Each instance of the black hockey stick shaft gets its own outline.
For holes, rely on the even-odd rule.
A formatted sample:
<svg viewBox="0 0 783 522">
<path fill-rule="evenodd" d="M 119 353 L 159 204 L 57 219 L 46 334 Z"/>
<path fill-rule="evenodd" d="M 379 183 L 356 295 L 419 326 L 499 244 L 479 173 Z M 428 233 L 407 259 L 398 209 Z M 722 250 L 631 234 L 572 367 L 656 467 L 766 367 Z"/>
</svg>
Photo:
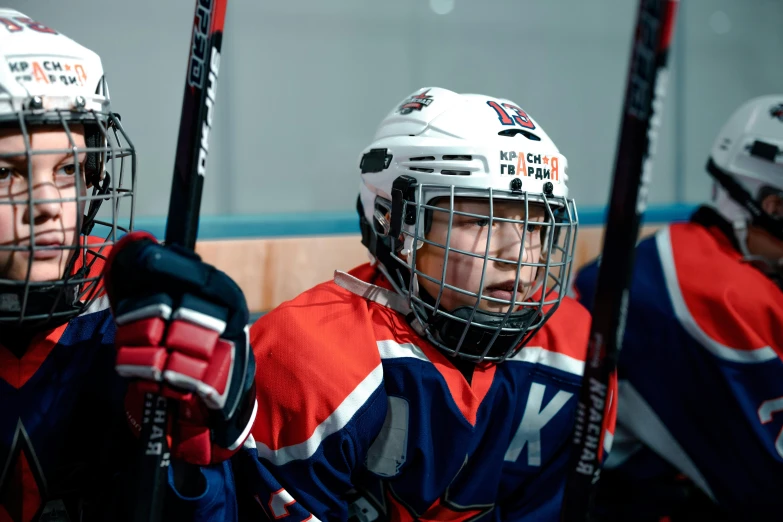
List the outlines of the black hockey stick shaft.
<svg viewBox="0 0 783 522">
<path fill-rule="evenodd" d="M 194 250 L 197 236 L 202 190 L 209 148 L 209 137 L 213 119 L 216 89 L 219 69 L 227 0 L 196 0 L 196 4 L 174 168 L 174 173 L 165 236 L 165 244 L 174 244 Z M 133 522 L 157 522 L 161 520 L 168 478 L 169 450 L 166 436 L 171 406 L 165 396 L 148 393 L 146 397 L 139 452 Z"/>
<path fill-rule="evenodd" d="M 572 439 L 572 451 L 561 512 L 561 522 L 588 521 L 600 472 L 607 421 L 607 402 L 610 398 L 610 380 L 615 371 L 624 329 L 628 294 L 640 221 L 646 205 L 647 193 L 667 79 L 667 61 L 679 0 L 640 0 L 632 46 L 607 222 L 592 312 L 592 322 L 582 385 L 578 398 L 576 417 Z"/>
<path fill-rule="evenodd" d="M 209 147 L 209 140 L 213 119 L 215 98 L 221 53 L 225 15 L 228 0 L 197 0 L 195 21 L 191 46 L 174 169 L 174 174 L 165 234 L 166 244 L 177 244 L 194 250 L 198 229 L 201 197 Z"/>
</svg>

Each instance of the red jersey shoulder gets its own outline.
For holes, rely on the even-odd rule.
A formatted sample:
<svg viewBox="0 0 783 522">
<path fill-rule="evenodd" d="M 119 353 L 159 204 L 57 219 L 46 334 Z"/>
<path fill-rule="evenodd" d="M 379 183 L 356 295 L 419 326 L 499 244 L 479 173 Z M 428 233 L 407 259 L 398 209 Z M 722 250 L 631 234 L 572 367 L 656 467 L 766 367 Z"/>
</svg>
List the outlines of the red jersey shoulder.
<svg viewBox="0 0 783 522">
<path fill-rule="evenodd" d="M 381 383 L 382 368 L 366 299 L 349 292 L 330 281 L 319 285 L 282 304 L 259 319 L 251 328 L 250 337 L 257 364 L 256 377 L 259 411 L 267 413 L 258 416 L 252 435 L 273 450 L 304 442 L 345 402 L 351 402 L 361 406 L 361 401 Z"/>
<path fill-rule="evenodd" d="M 708 229 L 698 224 L 684 223 L 669 226 L 667 243 L 665 233 L 657 238 L 664 273 L 675 274 L 676 281 L 668 280 L 670 297 L 685 306 L 697 325 L 712 339 L 731 348 L 742 350 L 750 350 L 771 346 L 780 354 L 783 349 L 783 331 L 778 327 L 783 321 L 783 291 L 760 271 L 742 260 L 742 256 L 722 233 L 715 229 Z"/>
<path fill-rule="evenodd" d="M 527 346 L 538 346 L 546 350 L 566 355 L 583 362 L 585 357 L 591 322 L 590 314 L 586 308 L 573 298 L 564 296 L 559 307 L 529 342 Z"/>
</svg>

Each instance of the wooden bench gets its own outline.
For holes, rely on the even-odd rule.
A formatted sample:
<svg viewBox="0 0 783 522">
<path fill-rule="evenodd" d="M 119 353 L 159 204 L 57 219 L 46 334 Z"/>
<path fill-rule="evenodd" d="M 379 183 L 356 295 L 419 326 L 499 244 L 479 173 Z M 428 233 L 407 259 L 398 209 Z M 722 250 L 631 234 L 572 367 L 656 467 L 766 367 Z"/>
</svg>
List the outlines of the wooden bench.
<svg viewBox="0 0 783 522">
<path fill-rule="evenodd" d="M 230 275 L 240 286 L 245 293 L 250 311 L 256 315 L 267 311 L 319 283 L 332 279 L 335 269 L 348 270 L 368 260 L 367 251 L 361 243 L 359 235 L 331 235 L 316 237 L 304 237 L 206 240 L 198 242 L 197 251 L 204 260 L 216 266 Z M 597 256 L 602 248 L 603 226 L 582 226 L 579 231 L 576 246 L 574 271 Z M 657 224 L 642 227 L 640 237 L 648 236 L 663 225 Z"/>
</svg>

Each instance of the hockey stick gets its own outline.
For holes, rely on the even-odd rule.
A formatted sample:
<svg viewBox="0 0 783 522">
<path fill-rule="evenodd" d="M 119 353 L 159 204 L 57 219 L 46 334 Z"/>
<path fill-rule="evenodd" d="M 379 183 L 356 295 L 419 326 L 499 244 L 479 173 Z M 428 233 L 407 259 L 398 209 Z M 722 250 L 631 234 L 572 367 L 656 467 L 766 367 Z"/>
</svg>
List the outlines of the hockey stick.
<svg viewBox="0 0 783 522">
<path fill-rule="evenodd" d="M 582 385 L 579 395 L 572 441 L 572 452 L 561 511 L 561 522 L 584 521 L 588 518 L 600 472 L 610 378 L 614 372 L 624 331 L 628 294 L 641 216 L 646 207 L 647 193 L 666 85 L 668 52 L 679 0 L 640 0 L 633 42 L 626 90 L 605 235 L 592 312 L 593 317 Z"/>
<path fill-rule="evenodd" d="M 207 164 L 209 134 L 211 130 L 227 0 L 196 0 L 196 5 L 174 169 L 174 174 L 164 242 L 169 245 L 174 244 L 193 250 L 196 242 L 203 182 Z M 133 522 L 158 522 L 161 518 L 168 477 L 169 451 L 166 437 L 170 407 L 166 398 L 161 395 L 146 394 L 136 482 L 136 503 L 133 516 Z"/>
</svg>

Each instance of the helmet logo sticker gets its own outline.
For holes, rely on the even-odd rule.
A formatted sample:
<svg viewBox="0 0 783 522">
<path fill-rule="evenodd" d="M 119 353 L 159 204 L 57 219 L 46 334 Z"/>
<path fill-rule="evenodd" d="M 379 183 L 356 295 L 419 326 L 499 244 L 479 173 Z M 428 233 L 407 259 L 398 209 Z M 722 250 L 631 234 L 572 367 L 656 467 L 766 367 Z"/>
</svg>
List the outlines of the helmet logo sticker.
<svg viewBox="0 0 783 522">
<path fill-rule="evenodd" d="M 543 179 L 559 181 L 559 160 L 558 156 L 543 156 L 540 154 L 525 153 L 521 151 L 500 151 L 500 175 L 532 177 L 536 179 Z"/>
<path fill-rule="evenodd" d="M 487 101 L 487 105 L 494 109 L 501 124 L 505 126 L 517 125 L 530 130 L 536 129 L 535 125 L 523 109 L 509 103 L 498 104 L 495 100 Z M 505 109 L 509 109 L 515 113 L 512 120 L 512 118 Z"/>
<path fill-rule="evenodd" d="M 30 18 L 21 16 L 17 16 L 12 18 L 0 17 L 0 22 L 9 33 L 17 33 L 27 28 L 40 33 L 57 35 L 58 33 L 52 29 Z"/>
<path fill-rule="evenodd" d="M 9 58 L 8 63 L 10 72 L 15 75 L 15 80 L 21 84 L 32 83 L 83 87 L 87 79 L 87 75 L 84 66 L 80 63 L 65 61 L 59 58 L 45 57 L 22 57 L 18 58 Z"/>
<path fill-rule="evenodd" d="M 399 113 L 404 115 L 409 114 L 414 110 L 421 111 L 424 107 L 428 107 L 434 100 L 433 96 L 428 95 L 429 89 L 428 89 L 418 94 L 413 95 L 406 100 L 398 109 Z"/>
<path fill-rule="evenodd" d="M 776 118 L 782 122 L 783 122 L 783 103 L 777 105 L 772 107 L 770 110 L 770 116 L 774 118 Z"/>
</svg>

